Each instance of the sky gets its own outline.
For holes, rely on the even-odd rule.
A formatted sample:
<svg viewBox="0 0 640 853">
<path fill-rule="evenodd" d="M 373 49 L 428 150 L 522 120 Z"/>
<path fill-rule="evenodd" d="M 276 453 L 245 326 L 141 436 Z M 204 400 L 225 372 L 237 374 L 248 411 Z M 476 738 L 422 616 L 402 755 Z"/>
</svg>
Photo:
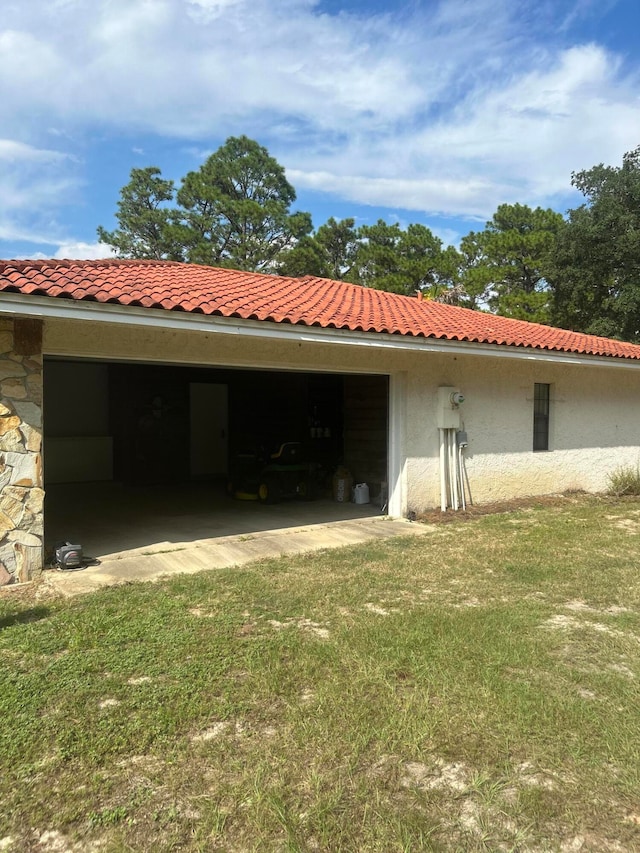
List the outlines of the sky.
<svg viewBox="0 0 640 853">
<path fill-rule="evenodd" d="M 354 217 L 357 224 L 422 222 L 447 244 L 484 225 L 500 203 L 519 203 L 565 211 L 583 201 L 571 185 L 571 173 L 601 163 L 620 166 L 623 154 L 640 145 L 640 4 L 637 0 L 315 0 L 0 0 L 0 258 L 95 258 L 109 256 L 109 248 L 97 242 L 96 227 L 114 228 L 119 193 L 134 167 L 156 166 L 177 183 L 231 136 L 246 135 L 258 141 L 283 166 L 298 195 L 293 209 L 310 211 L 316 228 L 329 218 Z"/>
</svg>

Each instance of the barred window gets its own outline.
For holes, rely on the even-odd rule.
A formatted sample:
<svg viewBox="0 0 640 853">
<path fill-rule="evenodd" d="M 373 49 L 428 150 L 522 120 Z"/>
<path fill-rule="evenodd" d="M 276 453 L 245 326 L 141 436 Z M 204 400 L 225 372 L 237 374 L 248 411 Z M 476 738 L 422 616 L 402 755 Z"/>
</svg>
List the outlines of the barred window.
<svg viewBox="0 0 640 853">
<path fill-rule="evenodd" d="M 550 385 L 543 383 L 534 383 L 534 390 L 533 436 L 533 451 L 545 451 L 549 450 L 549 421 L 550 399 Z"/>
</svg>

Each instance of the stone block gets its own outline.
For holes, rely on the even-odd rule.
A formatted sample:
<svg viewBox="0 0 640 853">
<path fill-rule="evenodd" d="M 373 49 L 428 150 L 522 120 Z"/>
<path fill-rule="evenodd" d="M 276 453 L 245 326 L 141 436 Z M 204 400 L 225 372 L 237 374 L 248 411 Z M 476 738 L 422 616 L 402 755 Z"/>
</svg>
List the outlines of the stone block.
<svg viewBox="0 0 640 853">
<path fill-rule="evenodd" d="M 14 547 L 16 566 L 16 576 L 21 581 L 31 580 L 42 571 L 43 565 L 43 551 L 41 542 L 36 545 L 28 545 L 21 542 L 15 542 Z"/>
<path fill-rule="evenodd" d="M 36 487 L 28 490 L 25 503 L 25 508 L 35 515 L 43 513 L 45 493 L 44 489 Z"/>
<path fill-rule="evenodd" d="M 0 496 L 0 508 L 2 498 L 10 498 L 24 504 L 31 490 L 31 489 L 24 486 L 10 485 L 5 488 Z"/>
<path fill-rule="evenodd" d="M 38 405 L 32 402 L 26 402 L 18 401 L 14 403 L 14 410 L 23 422 L 35 428 L 42 428 L 42 408 Z"/>
<path fill-rule="evenodd" d="M 24 453 L 26 449 L 23 435 L 18 429 L 14 429 L 0 437 L 0 446 L 4 452 L 5 451 Z"/>
<path fill-rule="evenodd" d="M 0 511 L 0 536 L 4 535 L 15 528 L 15 524 L 11 518 L 7 515 L 4 512 Z"/>
<path fill-rule="evenodd" d="M 4 417 L 9 416 L 15 414 L 15 409 L 9 404 L 8 406 L 8 401 L 0 401 L 0 417 Z"/>
<path fill-rule="evenodd" d="M 7 452 L 3 454 L 6 465 L 12 469 L 11 480 L 12 485 L 24 486 L 31 487 L 35 486 L 42 487 L 41 470 L 41 455 L 38 453 L 29 453 Z"/>
<path fill-rule="evenodd" d="M 10 573 L 15 574 L 16 568 L 16 560 L 14 547 L 13 543 L 4 541 L 0 543 L 0 562 Z"/>
<path fill-rule="evenodd" d="M 34 372 L 42 371 L 43 361 L 42 355 L 33 354 L 23 359 L 23 364 L 29 371 Z"/>
<path fill-rule="evenodd" d="M 26 547 L 41 547 L 42 541 L 38 535 L 21 530 L 15 529 L 7 534 L 7 541 L 12 543 L 15 545 L 20 544 Z"/>
<path fill-rule="evenodd" d="M 9 378 L 26 376 L 27 372 L 21 363 L 16 362 L 3 359 L 0 359 L 0 380 L 4 380 Z"/>
<path fill-rule="evenodd" d="M 33 373 L 35 374 L 28 375 L 26 379 L 26 385 L 29 396 L 32 401 L 38 404 L 42 403 L 43 385 L 42 377 L 41 373 Z"/>
<path fill-rule="evenodd" d="M 0 494 L 6 486 L 10 484 L 11 480 L 12 473 L 12 469 L 8 467 L 2 463 L 0 463 Z"/>
<path fill-rule="evenodd" d="M 29 534 L 32 534 L 42 539 L 44 531 L 43 516 L 42 514 L 35 514 L 25 509 L 24 513 L 20 522 L 20 530 Z"/>
<path fill-rule="evenodd" d="M 14 578 L 13 574 L 10 572 L 8 570 L 4 564 L 0 562 L 0 587 L 7 585 L 13 582 Z"/>
<path fill-rule="evenodd" d="M 15 496 L 5 493 L 12 487 L 7 487 L 0 496 L 0 512 L 12 522 L 12 527 L 17 527 L 24 512 L 23 500 L 19 499 Z"/>
<path fill-rule="evenodd" d="M 19 427 L 20 423 L 20 418 L 15 415 L 4 415 L 0 414 L 0 437 L 5 435 L 6 433 Z"/>
<path fill-rule="evenodd" d="M 42 445 L 42 436 L 40 430 L 34 428 L 24 422 L 20 427 L 20 431 L 23 437 L 25 449 L 32 452 L 40 452 Z"/>
<path fill-rule="evenodd" d="M 13 400 L 24 400 L 27 396 L 27 390 L 22 380 L 17 378 L 11 378 L 0 382 L 0 394 Z"/>
</svg>

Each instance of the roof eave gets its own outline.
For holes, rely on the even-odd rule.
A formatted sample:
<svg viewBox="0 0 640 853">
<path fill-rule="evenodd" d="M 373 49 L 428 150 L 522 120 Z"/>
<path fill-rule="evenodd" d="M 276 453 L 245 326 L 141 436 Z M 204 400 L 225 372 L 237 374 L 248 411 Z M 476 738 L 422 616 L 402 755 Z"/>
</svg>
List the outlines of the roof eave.
<svg viewBox="0 0 640 853">
<path fill-rule="evenodd" d="M 640 369 L 640 360 L 611 356 L 600 356 L 522 346 L 453 340 L 442 338 L 359 331 L 237 318 L 149 308 L 20 294 L 0 291 L 0 315 L 77 321 L 81 320 L 121 326 L 163 329 L 174 331 L 186 330 L 262 339 L 330 344 L 334 345 L 466 355 L 595 366 Z"/>
</svg>

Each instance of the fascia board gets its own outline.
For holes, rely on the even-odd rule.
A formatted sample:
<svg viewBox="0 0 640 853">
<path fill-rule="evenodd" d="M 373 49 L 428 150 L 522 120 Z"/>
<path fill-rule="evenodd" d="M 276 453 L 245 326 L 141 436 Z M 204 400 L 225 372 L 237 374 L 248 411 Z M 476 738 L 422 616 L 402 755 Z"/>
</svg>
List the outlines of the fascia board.
<svg viewBox="0 0 640 853">
<path fill-rule="evenodd" d="M 194 331 L 252 338 L 362 347 L 378 350 L 393 350 L 500 358 L 561 364 L 640 370 L 640 360 L 628 359 L 608 356 L 594 356 L 524 347 L 449 340 L 386 333 L 366 332 L 243 319 L 103 303 L 2 292 L 0 296 L 0 315 L 93 322 L 132 327 L 140 327 L 176 331 Z"/>
</svg>

